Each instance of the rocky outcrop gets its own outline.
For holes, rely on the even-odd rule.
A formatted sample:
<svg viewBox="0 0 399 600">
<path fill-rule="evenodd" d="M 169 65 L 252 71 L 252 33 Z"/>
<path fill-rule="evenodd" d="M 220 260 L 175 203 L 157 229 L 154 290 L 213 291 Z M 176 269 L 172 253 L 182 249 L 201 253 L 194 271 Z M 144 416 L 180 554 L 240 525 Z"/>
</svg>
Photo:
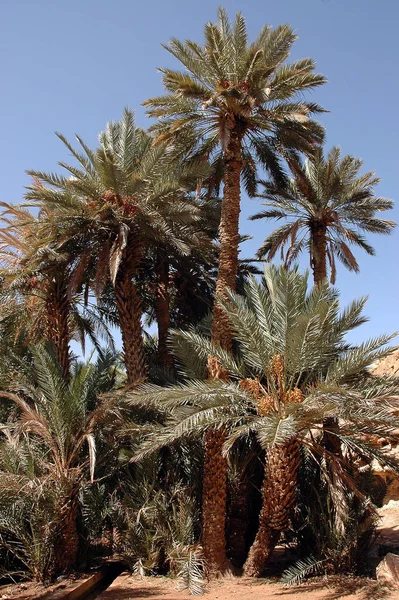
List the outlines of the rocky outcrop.
<svg viewBox="0 0 399 600">
<path fill-rule="evenodd" d="M 377 580 L 384 584 L 387 584 L 391 587 L 399 588 L 399 555 L 388 553 L 380 563 L 377 567 Z"/>
</svg>

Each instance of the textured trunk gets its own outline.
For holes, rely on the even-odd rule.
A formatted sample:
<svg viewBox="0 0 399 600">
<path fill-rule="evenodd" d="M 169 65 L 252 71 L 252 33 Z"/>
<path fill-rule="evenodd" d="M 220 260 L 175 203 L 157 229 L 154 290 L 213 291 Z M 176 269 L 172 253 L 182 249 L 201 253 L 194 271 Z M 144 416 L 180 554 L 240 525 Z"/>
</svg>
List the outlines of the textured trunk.
<svg viewBox="0 0 399 600">
<path fill-rule="evenodd" d="M 54 546 L 54 557 L 52 571 L 52 578 L 62 573 L 70 572 L 76 565 L 79 546 L 79 537 L 77 529 L 77 511 L 78 507 L 77 490 L 73 490 L 68 498 L 61 503 L 59 510 L 58 526 L 55 533 Z"/>
<path fill-rule="evenodd" d="M 52 279 L 49 284 L 46 301 L 47 317 L 47 334 L 49 339 L 54 343 L 56 350 L 57 358 L 65 378 L 69 380 L 70 374 L 70 350 L 69 346 L 70 340 L 69 319 L 70 305 L 67 292 L 66 277 L 62 274 Z"/>
<path fill-rule="evenodd" d="M 262 506 L 259 519 L 259 528 L 244 567 L 245 576 L 257 577 L 261 576 L 268 562 L 279 539 L 281 532 L 287 528 L 291 510 L 296 498 L 297 479 L 300 462 L 300 451 L 297 439 L 293 438 L 285 444 L 273 447 L 268 453 L 262 490 Z"/>
<path fill-rule="evenodd" d="M 311 231 L 313 252 L 312 265 L 315 285 L 322 283 L 327 277 L 327 252 L 326 229 L 325 225 L 316 224 L 312 226 Z M 324 428 L 328 427 L 329 431 L 324 430 L 323 435 L 323 439 L 326 449 L 336 455 L 341 457 L 341 445 L 338 437 L 333 433 L 339 431 L 339 424 L 337 418 L 331 417 L 324 421 Z"/>
<path fill-rule="evenodd" d="M 227 514 L 226 533 L 226 538 L 227 556 L 234 567 L 241 567 L 245 561 L 247 547 L 246 543 L 249 518 L 248 509 L 249 486 L 247 481 L 240 478 L 228 485 L 228 494 L 229 498 Z"/>
<path fill-rule="evenodd" d="M 317 285 L 323 282 L 327 276 L 327 250 L 326 227 L 324 224 L 312 224 L 311 229 L 312 259 L 312 267 L 314 279 L 314 284 Z"/>
<path fill-rule="evenodd" d="M 223 298 L 227 287 L 235 292 L 238 267 L 240 197 L 240 180 L 242 164 L 241 141 L 239 136 L 232 132 L 225 154 L 224 192 L 221 210 L 221 217 L 219 229 L 219 262 L 216 289 L 216 295 Z M 216 301 L 213 312 L 212 339 L 214 344 L 219 345 L 226 349 L 231 349 L 232 339 L 228 319 Z"/>
<path fill-rule="evenodd" d="M 216 574 L 225 569 L 227 563 L 225 530 L 226 524 L 227 470 L 227 463 L 222 454 L 222 447 L 225 440 L 225 432 L 217 430 L 207 432 L 205 436 L 202 514 L 202 540 L 206 559 L 211 573 Z M 222 203 L 219 231 L 219 261 L 216 294 L 224 298 L 226 288 L 236 291 L 238 260 L 240 197 L 240 181 L 242 162 L 241 141 L 238 133 L 232 130 L 225 154 L 224 193 Z M 215 301 L 211 335 L 213 343 L 230 351 L 232 345 L 232 337 L 228 321 L 221 307 Z M 210 356 L 208 367 L 210 377 L 224 378 L 226 376 Z"/>
<path fill-rule="evenodd" d="M 125 257 L 122 261 L 117 275 L 114 288 L 116 305 L 121 330 L 124 359 L 126 369 L 128 385 L 141 383 L 145 380 L 146 376 L 141 318 L 142 318 L 142 312 L 141 299 L 133 282 L 133 277 L 137 270 L 139 263 L 139 257 L 138 253 L 134 256 L 130 250 L 130 254 Z"/>
<path fill-rule="evenodd" d="M 226 559 L 225 528 L 226 496 L 226 477 L 227 463 L 222 454 L 222 447 L 225 440 L 225 432 L 217 430 L 206 432 L 204 438 L 204 464 L 202 510 L 202 540 L 205 556 L 210 573 L 214 575 L 225 568 Z"/>
<path fill-rule="evenodd" d="M 170 310 L 169 287 L 169 264 L 166 251 L 162 255 L 159 252 L 157 263 L 157 283 L 155 299 L 155 310 L 158 329 L 158 352 L 160 363 L 162 367 L 169 370 L 173 368 L 173 358 L 168 348 L 167 342 L 170 326 Z"/>
</svg>

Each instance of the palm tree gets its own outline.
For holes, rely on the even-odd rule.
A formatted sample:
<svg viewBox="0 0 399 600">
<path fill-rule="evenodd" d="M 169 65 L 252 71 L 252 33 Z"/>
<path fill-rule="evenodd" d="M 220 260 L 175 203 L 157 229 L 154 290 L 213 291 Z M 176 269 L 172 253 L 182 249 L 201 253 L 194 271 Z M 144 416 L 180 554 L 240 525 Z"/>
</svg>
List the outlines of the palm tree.
<svg viewBox="0 0 399 600">
<path fill-rule="evenodd" d="M 84 350 L 85 336 L 89 336 L 95 347 L 99 350 L 98 336 L 105 338 L 112 347 L 112 339 L 104 322 L 87 304 L 79 294 L 71 295 L 68 290 L 71 280 L 71 269 L 66 257 L 55 253 L 51 247 L 47 245 L 43 224 L 48 219 L 48 215 L 42 214 L 37 218 L 23 207 L 0 203 L 3 209 L 0 219 L 4 226 L 0 230 L 0 252 L 2 287 L 0 294 L 0 314 L 3 327 L 3 336 L 7 336 L 9 345 L 17 343 L 33 344 L 45 340 L 53 342 L 65 378 L 70 377 L 70 363 L 71 359 L 70 342 L 74 338 L 80 341 Z"/>
<path fill-rule="evenodd" d="M 128 384 L 132 384 L 145 378 L 145 370 L 141 322 L 142 314 L 141 300 L 134 280 L 140 270 L 146 249 L 151 244 L 157 245 L 165 239 L 182 253 L 189 253 L 190 244 L 197 244 L 202 236 L 194 227 L 199 212 L 186 194 L 186 190 L 193 180 L 192 174 L 172 162 L 173 153 L 163 147 L 154 148 L 151 137 L 143 130 L 136 127 L 133 113 L 126 109 L 120 122 L 111 122 L 100 136 L 100 147 L 95 151 L 90 150 L 81 139 L 77 138 L 83 152 L 76 151 L 62 135 L 57 134 L 76 159 L 78 166 L 60 163 L 69 176 L 42 173 L 35 171 L 28 172 L 34 177 L 34 183 L 28 189 L 26 198 L 48 212 L 48 240 L 57 252 L 70 257 L 72 276 L 71 293 L 75 292 L 85 281 L 89 281 L 94 293 L 100 297 L 107 283 L 112 283 L 121 332 Z"/>
<path fill-rule="evenodd" d="M 351 459 L 328 451 L 323 445 L 323 424 L 327 418 L 340 418 L 342 425 L 338 432 L 327 430 L 333 435 L 337 435 L 349 452 L 384 460 L 373 442 L 376 432 L 394 433 L 391 399 L 399 392 L 397 380 L 381 379 L 371 376 L 366 369 L 377 359 L 392 351 L 384 345 L 394 336 L 382 336 L 355 347 L 345 343 L 344 335 L 363 321 L 362 312 L 365 300 L 356 301 L 340 314 L 337 294 L 324 282 L 308 292 L 306 275 L 267 265 L 262 282 L 253 278 L 246 284 L 245 298 L 230 291 L 222 304 L 234 333 L 239 352 L 235 355 L 211 343 L 209 339 L 191 331 L 173 333 L 173 347 L 176 355 L 191 376 L 184 384 L 167 388 L 148 385 L 131 397 L 131 402 L 150 403 L 168 415 L 165 426 L 150 437 L 138 456 L 210 430 L 223 429 L 226 433 L 224 454 L 235 448 L 240 441 L 255 438 L 267 453 L 262 490 L 263 503 L 259 517 L 259 528 L 244 568 L 245 575 L 260 576 L 282 532 L 288 528 L 291 511 L 296 499 L 297 479 L 303 449 L 307 449 L 327 476 L 334 473 L 333 483 L 340 481 L 353 489 L 357 488 L 350 475 Z M 200 378 L 210 353 L 214 353 L 228 376 L 228 380 L 204 380 Z M 216 477 L 214 482 L 216 494 L 218 482 Z"/>
<path fill-rule="evenodd" d="M 314 62 L 309 58 L 285 65 L 296 36 L 289 25 L 273 28 L 265 25 L 254 43 L 248 43 L 245 19 L 238 12 L 235 23 L 231 24 L 224 9 L 218 11 L 218 24 L 207 23 L 204 30 L 205 42 L 203 46 L 191 41 L 182 42 L 173 38 L 165 48 L 186 68 L 185 72 L 162 69 L 164 85 L 169 95 L 148 99 L 144 104 L 149 108 L 149 115 L 160 118 L 159 128 L 161 140 L 174 139 L 176 135 L 191 139 L 193 132 L 197 142 L 191 156 L 212 158 L 215 166 L 222 162 L 224 189 L 219 232 L 220 244 L 217 295 L 223 296 L 226 287 L 235 291 L 239 241 L 240 183 L 242 178 L 248 190 L 253 193 L 256 179 L 256 163 L 284 178 L 278 156 L 283 150 L 298 149 L 310 151 L 314 143 L 323 140 L 322 128 L 310 119 L 310 115 L 322 111 L 318 104 L 306 102 L 302 99 L 302 92 L 325 83 L 325 78 L 314 73 Z M 231 339 L 222 310 L 216 305 L 212 333 L 214 342 L 227 348 L 231 347 Z"/>
<path fill-rule="evenodd" d="M 31 494 L 43 494 L 46 490 L 56 496 L 55 518 L 45 526 L 52 528 L 48 538 L 54 546 L 54 562 L 46 576 L 55 575 L 74 566 L 78 550 L 77 515 L 79 490 L 83 481 L 94 481 L 96 462 L 96 441 L 100 433 L 117 425 L 121 418 L 121 405 L 117 396 L 104 395 L 99 401 L 99 392 L 109 392 L 114 384 L 115 377 L 112 354 L 105 355 L 94 364 L 89 362 L 85 365 L 75 364 L 70 381 L 66 381 L 54 355 L 42 346 L 32 350 L 33 360 L 30 372 L 26 375 L 21 371 L 14 392 L 0 391 L 0 396 L 14 403 L 18 413 L 18 419 L 0 427 L 4 435 L 22 438 L 27 442 L 31 457 L 26 468 L 21 467 L 16 474 L 1 472 L 1 494 L 19 486 L 22 494 L 27 485 Z M 0 530 L 6 527 L 6 515 L 0 524 Z M 34 463 L 36 466 L 34 472 L 26 472 Z M 27 542 L 24 537 L 20 542 Z"/>
<path fill-rule="evenodd" d="M 327 262 L 329 266 L 331 283 L 335 283 L 336 275 L 336 257 L 349 270 L 359 272 L 359 267 L 350 245 L 357 246 L 374 256 L 374 250 L 363 236 L 363 232 L 369 233 L 389 234 L 395 226 L 395 222 L 379 218 L 378 213 L 392 208 L 393 204 L 391 200 L 379 197 L 375 193 L 375 188 L 379 181 L 373 172 L 358 174 L 364 162 L 349 155 L 342 157 L 339 147 L 333 147 L 325 158 L 322 148 L 318 148 L 311 157 L 303 161 L 292 157 L 289 161 L 292 178 L 283 185 L 272 181 L 263 183 L 264 191 L 261 197 L 266 198 L 267 209 L 250 218 L 255 219 L 287 219 L 289 222 L 270 234 L 263 243 L 257 254 L 260 259 L 264 258 L 271 260 L 280 249 L 284 258 L 284 248 L 289 247 L 285 253 L 285 264 L 288 268 L 303 251 L 308 250 L 315 283 L 321 283 L 327 276 Z"/>
<path fill-rule="evenodd" d="M 164 47 L 185 67 L 185 72 L 161 69 L 167 95 L 149 99 L 144 103 L 150 116 L 159 117 L 158 131 L 160 140 L 182 139 L 194 141 L 190 154 L 191 158 L 209 159 L 214 166 L 216 180 L 222 172 L 224 186 L 219 233 L 219 265 L 215 297 L 224 298 L 227 289 L 235 290 L 238 262 L 240 195 L 241 179 L 251 195 L 255 193 L 257 164 L 261 165 L 280 179 L 284 178 L 279 156 L 294 150 L 311 151 L 315 142 L 321 142 L 324 130 L 309 117 L 322 110 L 317 104 L 304 101 L 302 97 L 303 92 L 325 83 L 325 77 L 314 73 L 315 63 L 309 58 L 285 64 L 296 36 L 290 26 L 263 27 L 255 41 L 249 45 L 245 20 L 239 12 L 232 25 L 224 9 L 218 11 L 218 24 L 207 23 L 204 30 L 205 44 L 202 46 L 192 41 L 181 42 L 174 38 Z M 225 561 L 224 554 L 225 486 L 221 484 L 226 465 L 219 452 L 222 443 L 221 434 L 212 435 L 211 431 L 205 441 L 206 463 L 220 476 L 217 496 L 204 498 L 204 524 L 209 531 L 204 537 L 205 550 L 209 560 L 218 571 Z M 219 303 L 215 303 L 213 314 L 212 337 L 214 344 L 231 349 L 232 338 L 228 322 Z M 210 377 L 224 376 L 211 358 L 208 367 Z M 203 489 L 210 489 L 213 475 L 205 468 L 203 481 L 211 480 Z"/>
</svg>

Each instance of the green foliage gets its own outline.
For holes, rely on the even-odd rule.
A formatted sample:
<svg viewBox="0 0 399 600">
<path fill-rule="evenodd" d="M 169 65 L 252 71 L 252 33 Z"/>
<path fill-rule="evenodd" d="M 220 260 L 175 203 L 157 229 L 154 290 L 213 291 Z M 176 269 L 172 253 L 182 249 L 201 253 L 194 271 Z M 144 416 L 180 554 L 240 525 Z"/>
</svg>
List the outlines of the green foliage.
<svg viewBox="0 0 399 600">
<path fill-rule="evenodd" d="M 284 220 L 289 221 L 271 233 L 263 243 L 257 254 L 259 258 L 273 259 L 280 250 L 285 265 L 289 268 L 303 251 L 309 253 L 311 265 L 317 260 L 327 260 L 330 266 L 331 282 L 335 284 L 336 274 L 336 258 L 349 270 L 359 272 L 359 266 L 350 246 L 355 246 L 364 250 L 369 254 L 374 255 L 374 251 L 362 233 L 390 234 L 395 226 L 393 221 L 380 218 L 379 213 L 393 208 L 392 200 L 376 196 L 375 189 L 380 180 L 373 172 L 359 173 L 363 164 L 361 160 L 348 155 L 342 157 L 339 147 L 333 147 L 325 158 L 322 148 L 316 149 L 312 156 L 304 161 L 293 157 L 288 162 L 293 178 L 284 183 L 271 181 L 263 182 L 264 192 L 259 196 L 265 199 L 264 205 L 266 209 L 254 215 L 251 219 Z M 325 256 L 318 256 L 319 251 L 315 235 L 320 230 L 326 234 Z"/>
<path fill-rule="evenodd" d="M 320 440 L 310 433 L 315 429 L 319 432 L 326 417 L 336 417 L 344 420 L 339 436 L 347 448 L 384 460 L 376 447 L 364 443 L 364 435 L 377 432 L 394 433 L 392 418 L 392 397 L 397 389 L 397 382 L 370 377 L 365 369 L 377 359 L 387 355 L 393 349 L 385 346 L 393 336 L 383 336 L 359 346 L 351 346 L 345 342 L 345 333 L 362 322 L 361 312 L 364 302 L 355 302 L 340 314 L 337 293 L 326 284 L 307 290 L 307 278 L 296 270 L 290 271 L 270 265 L 265 268 L 264 278 L 260 281 L 251 278 L 246 285 L 244 297 L 228 291 L 228 300 L 221 302 L 232 326 L 237 346 L 235 356 L 213 345 L 208 338 L 192 330 L 174 332 L 172 340 L 174 351 L 189 376 L 185 382 L 171 387 L 148 385 L 129 397 L 132 407 L 137 403 L 157 407 L 167 415 L 166 425 L 162 426 L 143 448 L 144 453 L 192 436 L 197 436 L 209 428 L 226 427 L 230 433 L 225 447 L 226 453 L 242 438 L 254 435 L 262 448 L 267 449 L 275 443 L 282 444 L 294 435 L 306 447 L 315 444 L 316 456 L 321 453 Z M 230 381 L 202 380 L 206 358 L 210 355 L 215 356 L 230 376 Z M 262 393 L 274 402 L 266 414 L 259 413 L 256 400 L 241 384 L 247 377 L 258 384 Z M 274 374 L 273 359 L 280 355 L 283 361 L 282 384 L 283 396 L 279 391 Z M 296 389 L 303 395 L 299 402 L 286 401 L 287 394 Z M 335 465 L 336 459 L 330 455 L 331 462 Z"/>
<path fill-rule="evenodd" d="M 299 553 L 307 557 L 297 562 L 284 573 L 283 580 L 287 584 L 294 584 L 314 573 L 321 574 L 344 573 L 369 574 L 367 559 L 371 547 L 375 540 L 378 517 L 375 507 L 370 498 L 374 483 L 367 470 L 361 474 L 354 469 L 348 471 L 356 482 L 356 491 L 347 487 L 346 482 L 333 480 L 326 471 L 315 465 L 308 454 L 302 468 L 300 479 L 299 500 L 298 510 L 293 521 L 292 535 L 298 540 Z"/>
<path fill-rule="evenodd" d="M 286 585 L 297 585 L 303 582 L 305 578 L 313 575 L 317 575 L 321 573 L 326 562 L 326 560 L 319 560 L 312 556 L 306 557 L 308 558 L 298 560 L 294 565 L 285 570 L 280 581 Z"/>
<path fill-rule="evenodd" d="M 69 511 L 74 519 L 75 497 L 84 482 L 94 481 L 96 469 L 114 452 L 109 442 L 121 415 L 117 397 L 98 396 L 110 391 L 115 384 L 114 355 L 103 353 L 96 363 L 76 364 L 70 381 L 66 382 L 51 349 L 39 348 L 31 350 L 33 361 L 30 372 L 20 373 L 13 392 L 0 391 L 0 395 L 10 400 L 16 406 L 16 411 L 0 429 L 0 552 L 4 553 L 16 570 L 26 570 L 35 578 L 41 581 L 51 578 L 56 574 L 55 567 L 60 549 L 59 531 Z M 89 519 L 87 513 L 89 502 L 85 503 L 88 496 L 81 492 L 82 511 L 87 523 L 91 520 L 91 530 L 95 529 L 93 524 L 100 519 L 93 509 Z M 101 448 L 101 456 L 97 457 L 97 448 Z"/>
<path fill-rule="evenodd" d="M 0 570 L 0 574 L 9 576 L 13 573 L 22 576 L 29 576 L 39 581 L 48 579 L 54 559 L 54 524 L 57 520 L 57 504 L 59 500 L 58 490 L 54 489 L 53 485 L 39 485 L 34 481 L 30 483 L 19 478 L 20 487 L 15 486 L 17 482 L 15 477 L 10 481 L 2 472 L 2 480 L 0 494 L 0 555 L 4 555 L 7 567 L 5 571 Z"/>
<path fill-rule="evenodd" d="M 238 12 L 234 22 L 230 21 L 224 8 L 218 8 L 218 23 L 207 22 L 204 29 L 204 41 L 202 45 L 190 40 L 182 42 L 173 37 L 164 48 L 184 66 L 184 71 L 161 68 L 166 95 L 149 99 L 144 103 L 150 116 L 160 118 L 155 128 L 159 140 L 178 140 L 189 149 L 189 161 L 204 157 L 209 158 L 215 172 L 208 183 L 218 189 L 223 173 L 223 155 L 233 129 L 241 141 L 243 161 L 242 179 L 248 193 L 253 195 L 256 190 L 258 163 L 283 180 L 284 174 L 279 155 L 290 153 L 293 149 L 311 152 L 314 143 L 323 140 L 323 128 L 310 119 L 311 115 L 324 111 L 318 104 L 303 100 L 303 93 L 325 83 L 325 77 L 314 73 L 315 65 L 311 59 L 298 60 L 290 64 L 286 63 L 297 36 L 288 24 L 277 27 L 264 26 L 255 40 L 249 43 L 245 18 Z"/>
<path fill-rule="evenodd" d="M 162 573 L 168 571 L 181 578 L 185 586 L 195 593 L 201 588 L 203 567 L 200 549 L 197 544 L 199 528 L 199 517 L 198 502 L 189 489 L 181 486 L 169 486 L 165 489 L 159 489 L 155 481 L 140 476 L 126 485 L 121 500 L 114 503 L 111 519 L 114 527 L 114 536 L 117 552 L 122 555 L 134 571 L 144 575 Z"/>
</svg>

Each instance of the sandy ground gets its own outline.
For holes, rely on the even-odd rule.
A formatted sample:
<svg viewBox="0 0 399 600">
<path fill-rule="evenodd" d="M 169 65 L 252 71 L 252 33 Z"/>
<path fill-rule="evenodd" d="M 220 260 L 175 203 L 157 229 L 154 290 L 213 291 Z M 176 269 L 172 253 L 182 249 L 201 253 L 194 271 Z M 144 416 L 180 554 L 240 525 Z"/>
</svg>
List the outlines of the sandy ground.
<svg viewBox="0 0 399 600">
<path fill-rule="evenodd" d="M 50 599 L 52 594 L 73 585 L 75 585 L 87 578 L 87 576 L 80 578 L 66 578 L 61 581 L 51 585 L 46 586 L 33 582 L 26 582 L 12 585 L 0 586 L 0 600 L 45 600 Z"/>
<path fill-rule="evenodd" d="M 314 579 L 309 583 L 294 587 L 286 587 L 264 579 L 256 580 L 233 577 L 229 577 L 209 584 L 203 596 L 204 600 L 340 600 L 399 600 L 399 590 L 392 591 L 382 587 L 379 583 L 370 579 L 344 577 L 325 579 Z M 98 596 L 97 600 L 192 600 L 196 597 L 191 595 L 186 591 L 176 590 L 177 582 L 165 577 L 151 577 L 141 578 L 133 575 L 121 574 L 105 592 Z M 0 587 L 0 600 L 50 600 L 53 593 L 71 584 L 71 580 L 67 580 L 47 588 L 34 583 L 28 583 Z"/>
<path fill-rule="evenodd" d="M 376 581 L 363 578 L 338 577 L 327 579 L 314 579 L 310 582 L 297 587 L 285 587 L 279 584 L 263 579 L 257 580 L 233 577 L 228 577 L 208 585 L 203 596 L 204 600 L 348 600 L 399 600 L 399 590 L 393 591 L 383 587 Z M 123 574 L 104 592 L 96 600 L 193 600 L 193 596 L 186 591 L 178 591 L 176 581 L 163 577 L 153 577 L 141 578 L 137 576 Z M 0 600 L 51 600 L 52 594 L 71 584 L 72 580 L 67 580 L 46 588 L 34 583 L 19 584 L 0 587 Z"/>
<path fill-rule="evenodd" d="M 328 581 L 324 579 L 314 580 L 310 583 L 295 587 L 285 587 L 269 580 L 254 580 L 241 578 L 229 577 L 209 585 L 204 596 L 204 600 L 329 600 L 377 600 L 381 599 L 392 600 L 398 599 L 399 591 L 393 592 L 384 588 L 375 581 L 366 579 L 345 577 L 335 578 Z M 123 574 L 115 580 L 111 586 L 99 596 L 97 600 L 193 600 L 193 596 L 184 591 L 177 591 L 175 582 L 166 578 L 148 578 L 142 579 L 136 576 Z"/>
</svg>

